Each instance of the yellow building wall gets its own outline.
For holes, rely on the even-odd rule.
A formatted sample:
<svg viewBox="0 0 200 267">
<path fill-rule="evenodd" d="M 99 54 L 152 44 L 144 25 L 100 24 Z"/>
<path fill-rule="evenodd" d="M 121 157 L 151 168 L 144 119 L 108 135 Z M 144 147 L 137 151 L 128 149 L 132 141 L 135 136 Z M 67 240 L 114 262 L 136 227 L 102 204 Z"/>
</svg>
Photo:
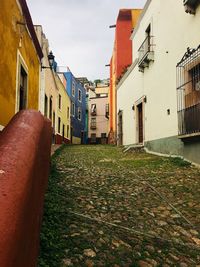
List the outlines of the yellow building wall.
<svg viewBox="0 0 200 267">
<path fill-rule="evenodd" d="M 138 21 L 140 15 L 143 10 L 141 9 L 133 9 L 131 10 L 132 16 L 132 28 L 136 28 L 135 27 Z"/>
<path fill-rule="evenodd" d="M 70 118 L 71 102 L 69 97 L 61 80 L 58 75 L 55 75 L 56 82 L 58 90 L 57 110 L 57 127 L 56 127 L 58 130 L 58 117 L 62 118 L 61 119 L 61 122 L 60 133 L 57 134 L 62 135 L 62 131 L 63 123 L 65 126 L 65 130 L 64 137 L 70 140 L 70 135 L 71 137 L 70 130 L 71 130 L 70 123 Z M 61 110 L 59 107 L 59 93 L 61 96 Z M 67 135 L 67 125 L 69 128 L 68 137 Z M 69 109 L 69 116 L 67 116 L 68 114 L 68 107 Z"/>
<path fill-rule="evenodd" d="M 38 109 L 39 84 L 40 66 L 40 61 L 33 43 L 25 25 L 21 25 L 16 22 L 25 22 L 21 12 L 20 6 L 16 0 L 1 0 L 0 17 L 0 34 L 1 38 L 0 45 L 0 110 L 0 125 L 5 127 L 16 111 L 16 84 L 18 79 L 17 76 L 17 66 L 18 52 L 20 53 L 27 67 L 28 71 L 28 93 L 27 108 Z"/>
</svg>

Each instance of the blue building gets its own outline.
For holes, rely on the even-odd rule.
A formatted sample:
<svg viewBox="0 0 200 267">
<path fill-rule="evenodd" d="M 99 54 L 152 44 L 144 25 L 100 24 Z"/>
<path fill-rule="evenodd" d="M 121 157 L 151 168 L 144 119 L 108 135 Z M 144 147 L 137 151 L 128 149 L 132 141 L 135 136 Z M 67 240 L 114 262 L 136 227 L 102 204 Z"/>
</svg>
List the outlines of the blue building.
<svg viewBox="0 0 200 267">
<path fill-rule="evenodd" d="M 86 123 L 85 125 L 86 119 L 86 91 L 85 89 L 73 75 L 70 71 L 64 73 L 67 83 L 66 88 L 67 92 L 70 97 L 71 101 L 71 143 L 74 144 L 85 144 L 86 142 Z"/>
</svg>

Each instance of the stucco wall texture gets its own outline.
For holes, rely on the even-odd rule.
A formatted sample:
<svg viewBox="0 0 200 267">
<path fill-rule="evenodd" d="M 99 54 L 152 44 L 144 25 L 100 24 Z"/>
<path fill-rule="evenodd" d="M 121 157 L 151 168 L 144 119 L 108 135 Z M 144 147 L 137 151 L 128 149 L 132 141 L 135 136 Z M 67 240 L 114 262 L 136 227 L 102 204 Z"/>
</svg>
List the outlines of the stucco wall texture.
<svg viewBox="0 0 200 267">
<path fill-rule="evenodd" d="M 45 189 L 46 189 L 49 171 L 50 161 L 51 137 L 51 125 L 50 121 L 46 119 L 38 112 L 31 110 L 25 110 L 18 113 L 4 129 L 0 136 L 0 237 L 0 267 L 36 267 L 37 261 L 39 242 L 39 236 L 43 207 Z"/>
<path fill-rule="evenodd" d="M 40 61 L 35 47 L 26 27 L 26 22 L 22 14 L 22 11 L 17 1 L 11 0 L 1 0 L 0 17 L 0 37 L 1 35 L 0 50 L 1 54 L 0 61 L 0 75 L 1 79 L 0 96 L 0 125 L 5 126 L 9 121 L 15 113 L 16 109 L 16 85 L 18 78 L 17 70 L 17 66 L 18 54 L 20 53 L 27 67 L 28 73 L 28 97 L 27 108 L 38 109 L 39 81 L 40 65 Z"/>
</svg>

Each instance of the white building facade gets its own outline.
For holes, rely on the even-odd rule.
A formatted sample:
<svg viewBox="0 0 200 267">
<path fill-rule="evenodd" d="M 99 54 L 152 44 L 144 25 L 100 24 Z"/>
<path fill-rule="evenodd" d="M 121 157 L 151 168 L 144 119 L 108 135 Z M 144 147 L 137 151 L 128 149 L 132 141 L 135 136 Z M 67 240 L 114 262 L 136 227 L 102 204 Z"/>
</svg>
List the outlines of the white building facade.
<svg viewBox="0 0 200 267">
<path fill-rule="evenodd" d="M 186 113 L 192 116 L 192 112 L 187 112 L 188 107 L 185 103 L 181 108 L 177 104 L 177 91 L 178 93 L 178 101 L 186 102 L 187 89 L 185 84 L 188 84 L 190 79 L 186 81 L 183 76 L 191 75 L 191 69 L 200 63 L 200 57 L 195 50 L 200 45 L 200 37 L 199 33 L 200 23 L 200 6 L 196 0 L 197 4 L 191 7 L 195 14 L 190 14 L 185 12 L 185 8 L 190 8 L 190 6 L 184 6 L 182 0 L 175 1 L 171 0 L 166 1 L 160 0 L 147 0 L 147 1 L 137 26 L 134 30 L 131 37 L 133 44 L 133 63 L 119 83 L 117 87 L 118 137 L 118 144 L 128 145 L 137 144 L 142 144 L 151 151 L 167 154 L 180 155 L 189 160 L 200 163 L 200 126 L 198 121 L 194 123 L 190 131 L 180 131 L 180 123 L 185 124 Z M 187 47 L 193 48 L 196 59 L 196 63 L 190 63 L 181 74 L 177 74 L 177 65 L 183 57 L 187 58 Z M 177 109 L 185 109 L 182 118 L 182 123 L 178 117 Z M 196 73 L 190 78 L 197 83 L 200 79 L 200 74 Z M 195 91 L 196 99 L 192 105 L 196 105 L 200 96 Z M 184 96 L 180 101 L 180 89 L 184 90 Z M 190 55 L 190 61 L 192 62 L 191 50 L 188 50 Z M 195 116 L 200 116 L 200 112 L 196 111 Z"/>
</svg>

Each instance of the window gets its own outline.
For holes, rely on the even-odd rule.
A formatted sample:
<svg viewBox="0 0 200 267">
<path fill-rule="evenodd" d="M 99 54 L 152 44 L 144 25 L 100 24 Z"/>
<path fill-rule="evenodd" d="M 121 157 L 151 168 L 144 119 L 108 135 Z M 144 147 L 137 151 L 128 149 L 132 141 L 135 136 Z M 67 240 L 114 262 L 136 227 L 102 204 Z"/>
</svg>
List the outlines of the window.
<svg viewBox="0 0 200 267">
<path fill-rule="evenodd" d="M 61 119 L 62 118 L 58 117 L 58 133 L 60 133 L 61 127 Z"/>
<path fill-rule="evenodd" d="M 177 95 L 178 121 L 179 135 L 182 135 L 184 139 L 184 135 L 189 135 L 196 134 L 200 135 L 200 45 L 195 49 L 188 48 L 181 60 L 177 65 Z"/>
<path fill-rule="evenodd" d="M 67 119 L 69 119 L 69 107 L 67 107 Z"/>
<path fill-rule="evenodd" d="M 106 138 L 106 133 L 101 133 L 101 138 Z"/>
<path fill-rule="evenodd" d="M 92 129 L 96 129 L 96 118 L 91 118 L 91 123 L 90 128 Z"/>
<path fill-rule="evenodd" d="M 72 103 L 72 115 L 74 118 L 75 114 L 75 105 L 76 104 Z"/>
<path fill-rule="evenodd" d="M 147 37 L 150 37 L 151 35 L 151 24 L 149 24 L 145 32 Z"/>
<path fill-rule="evenodd" d="M 79 102 L 82 102 L 82 93 L 80 89 L 78 91 L 78 98 Z"/>
<path fill-rule="evenodd" d="M 96 115 L 96 104 L 91 104 L 91 115 L 94 116 Z"/>
<path fill-rule="evenodd" d="M 55 131 L 55 122 L 56 124 L 55 119 L 55 112 L 53 112 L 53 128 Z"/>
<path fill-rule="evenodd" d="M 44 110 L 44 114 L 47 118 L 48 110 L 48 98 L 45 93 L 45 105 Z"/>
<path fill-rule="evenodd" d="M 151 24 L 149 24 L 145 32 L 145 38 L 143 42 L 138 51 L 138 59 L 139 71 L 144 72 L 144 68 L 148 67 L 150 62 L 150 61 L 154 61 L 154 52 L 153 48 L 154 46 L 153 42 L 152 29 Z"/>
<path fill-rule="evenodd" d="M 22 66 L 21 64 L 20 76 L 20 80 L 19 97 L 19 110 L 26 109 L 27 103 L 27 74 L 23 67 Z"/>
<path fill-rule="evenodd" d="M 105 117 L 108 118 L 109 118 L 109 104 L 106 104 L 105 109 Z"/>
<path fill-rule="evenodd" d="M 69 138 L 69 125 L 67 125 L 67 138 Z"/>
<path fill-rule="evenodd" d="M 60 110 L 61 110 L 61 95 L 59 93 L 59 101 L 58 105 Z"/>
<path fill-rule="evenodd" d="M 75 84 L 76 83 L 72 82 L 72 96 L 75 96 Z"/>
<path fill-rule="evenodd" d="M 81 114 L 81 108 L 79 106 L 78 111 L 78 120 L 81 120 L 81 116 L 82 112 Z"/>
<path fill-rule="evenodd" d="M 63 123 L 62 133 L 62 137 L 64 142 L 65 132 L 65 125 Z"/>
<path fill-rule="evenodd" d="M 53 97 L 51 95 L 49 105 L 49 119 L 52 120 L 52 101 Z"/>
<path fill-rule="evenodd" d="M 91 136 L 91 143 L 96 143 L 96 133 L 92 133 Z"/>
<path fill-rule="evenodd" d="M 200 64 L 197 65 L 191 69 L 189 71 L 189 79 L 191 82 L 191 90 L 196 91 L 200 91 Z"/>
</svg>

